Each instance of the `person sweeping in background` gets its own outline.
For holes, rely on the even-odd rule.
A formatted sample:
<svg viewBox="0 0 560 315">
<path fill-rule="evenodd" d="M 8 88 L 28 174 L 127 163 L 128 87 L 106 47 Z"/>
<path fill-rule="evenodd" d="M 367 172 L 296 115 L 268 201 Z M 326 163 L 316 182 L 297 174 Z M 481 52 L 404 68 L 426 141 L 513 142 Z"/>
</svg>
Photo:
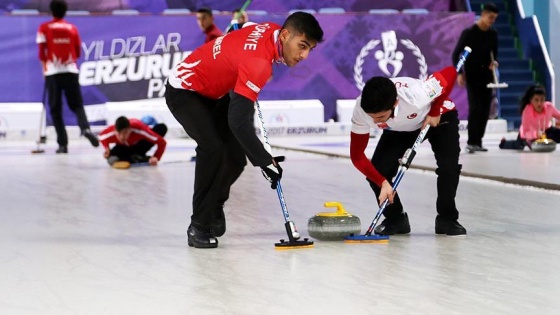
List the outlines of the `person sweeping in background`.
<svg viewBox="0 0 560 315">
<path fill-rule="evenodd" d="M 560 143 L 560 129 L 552 125 L 552 117 L 560 122 L 560 111 L 550 102 L 546 100 L 546 89 L 541 85 L 538 84 L 528 87 L 520 102 L 520 109 L 522 117 L 517 140 L 507 140 L 503 137 L 499 145 L 500 149 L 508 149 L 523 150 L 526 145 L 531 149 L 531 144 L 536 140 L 540 138 L 544 135 L 546 138 L 551 139 L 557 143 Z"/>
</svg>

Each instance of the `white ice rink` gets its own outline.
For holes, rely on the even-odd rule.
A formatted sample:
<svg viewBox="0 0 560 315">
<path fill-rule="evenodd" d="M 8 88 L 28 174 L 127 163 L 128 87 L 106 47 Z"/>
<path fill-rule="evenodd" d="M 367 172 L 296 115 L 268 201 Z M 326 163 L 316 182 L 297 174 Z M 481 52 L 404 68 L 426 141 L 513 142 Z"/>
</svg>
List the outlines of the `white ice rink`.
<svg viewBox="0 0 560 315">
<path fill-rule="evenodd" d="M 194 153 L 194 144 L 189 140 L 172 139 L 161 166 L 121 170 L 110 169 L 102 158 L 102 150 L 91 148 L 84 139 L 70 139 L 69 155 L 55 155 L 56 144 L 51 140 L 44 155 L 31 155 L 32 142 L 0 142 L 0 297 L 0 314 L 17 315 L 199 314 L 560 314 L 560 192 L 520 186 L 462 176 L 457 196 L 460 221 L 468 231 L 466 239 L 434 235 L 436 178 L 433 172 L 410 169 L 405 175 L 399 190 L 412 227 L 411 235 L 391 237 L 389 244 L 352 244 L 316 241 L 313 249 L 276 251 L 273 244 L 285 236 L 284 221 L 275 191 L 271 190 L 258 169 L 249 166 L 233 188 L 230 200 L 226 204 L 227 232 L 219 241 L 219 248 L 210 250 L 188 248 L 185 233 L 190 220 L 194 165 L 189 159 Z M 348 211 L 360 217 L 363 231 L 369 226 L 377 209 L 374 196 L 366 182 L 347 159 L 276 149 L 276 153 L 287 155 L 282 183 L 288 208 L 301 233 L 307 236 L 307 220 L 317 212 L 328 211 L 322 204 L 327 201 L 341 201 Z M 560 183 L 560 153 L 538 154 L 499 151 L 495 142 L 485 142 L 491 148 L 487 154 L 460 155 L 466 172 L 517 178 L 555 184 Z M 271 139 L 272 144 L 344 153 L 346 139 L 328 140 L 319 137 L 306 140 Z M 429 166 L 433 163 L 427 143 L 412 164 Z"/>
</svg>

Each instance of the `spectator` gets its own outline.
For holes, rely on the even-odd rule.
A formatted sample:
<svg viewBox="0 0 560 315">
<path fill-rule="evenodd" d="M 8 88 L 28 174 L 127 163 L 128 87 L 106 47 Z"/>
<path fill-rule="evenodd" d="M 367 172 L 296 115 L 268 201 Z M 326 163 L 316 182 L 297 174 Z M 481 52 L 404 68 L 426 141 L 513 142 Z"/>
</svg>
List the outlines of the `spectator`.
<svg viewBox="0 0 560 315">
<path fill-rule="evenodd" d="M 209 42 L 220 36 L 223 34 L 219 28 L 214 24 L 214 19 L 212 11 L 210 8 L 201 8 L 197 10 L 196 16 L 198 24 L 200 28 L 206 36 L 205 43 Z"/>
<path fill-rule="evenodd" d="M 507 140 L 503 138 L 498 146 L 502 149 L 508 149 L 523 150 L 526 145 L 531 149 L 532 142 L 540 138 L 544 135 L 546 138 L 551 139 L 560 144 L 560 129 L 552 125 L 552 117 L 560 121 L 560 111 L 550 102 L 546 100 L 546 91 L 544 87 L 538 84 L 528 87 L 520 102 L 520 110 L 522 115 L 522 119 L 517 140 Z"/>
</svg>

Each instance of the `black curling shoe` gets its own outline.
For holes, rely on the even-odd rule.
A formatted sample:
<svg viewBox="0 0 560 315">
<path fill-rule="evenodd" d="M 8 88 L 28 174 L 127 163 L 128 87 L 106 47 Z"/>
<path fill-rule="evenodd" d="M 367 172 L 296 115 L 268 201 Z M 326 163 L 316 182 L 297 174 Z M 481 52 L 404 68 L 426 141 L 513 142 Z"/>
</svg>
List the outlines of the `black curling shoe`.
<svg viewBox="0 0 560 315">
<path fill-rule="evenodd" d="M 401 213 L 397 218 L 391 219 L 384 219 L 382 223 L 374 228 L 374 232 L 377 234 L 383 235 L 406 234 L 410 233 L 411 229 L 410 228 L 409 221 L 407 213 Z"/>
<path fill-rule="evenodd" d="M 82 134 L 82 135 L 88 139 L 93 147 L 97 147 L 99 146 L 99 142 L 97 137 L 94 135 L 90 129 L 85 129 Z"/>
<path fill-rule="evenodd" d="M 226 225 L 225 214 L 222 205 L 218 210 L 216 210 L 214 221 L 212 225 L 212 231 L 215 237 L 220 237 L 224 235 L 226 231 Z"/>
<path fill-rule="evenodd" d="M 467 232 L 465 228 L 456 220 L 447 220 L 437 214 L 435 222 L 435 234 L 445 234 L 449 236 L 466 236 Z"/>
<path fill-rule="evenodd" d="M 188 237 L 188 245 L 192 247 L 199 248 L 218 248 L 218 241 L 216 237 L 209 231 L 203 231 L 194 227 L 190 225 L 187 231 Z"/>
</svg>

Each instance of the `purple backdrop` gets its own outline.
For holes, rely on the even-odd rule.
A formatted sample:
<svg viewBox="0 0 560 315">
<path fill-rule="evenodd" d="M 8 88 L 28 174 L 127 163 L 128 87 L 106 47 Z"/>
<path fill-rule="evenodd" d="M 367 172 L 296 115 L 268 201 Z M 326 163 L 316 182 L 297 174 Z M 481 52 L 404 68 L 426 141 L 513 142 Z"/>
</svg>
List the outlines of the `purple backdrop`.
<svg viewBox="0 0 560 315">
<path fill-rule="evenodd" d="M 262 90 L 260 99 L 319 99 L 325 104 L 325 119 L 336 118 L 336 99 L 356 98 L 364 81 L 373 75 L 424 77 L 435 71 L 451 64 L 451 52 L 462 29 L 474 22 L 474 16 L 469 13 L 441 13 L 423 15 L 372 15 L 366 14 L 316 15 L 325 32 L 325 42 L 320 44 L 307 60 L 293 68 L 279 66 L 274 68 L 274 79 Z M 80 61 L 80 80 L 86 104 L 99 104 L 108 101 L 120 101 L 149 98 L 162 96 L 162 84 L 171 67 L 181 59 L 185 52 L 191 51 L 203 42 L 203 36 L 197 25 L 195 16 L 141 16 L 76 16 L 67 18 L 78 26 L 83 40 L 82 49 L 83 55 Z M 0 67 L 3 71 L 0 88 L 0 102 L 17 102 L 40 101 L 42 96 L 43 78 L 40 69 L 35 41 L 36 30 L 40 23 L 50 19 L 46 16 L 28 16 L 24 17 L 0 16 Z M 466 117 L 466 98 L 464 89 L 456 88 L 452 95 L 458 106 L 461 118 Z M 265 17 L 254 16 L 253 21 L 271 21 L 281 24 L 286 16 L 277 15 Z M 216 23 L 222 30 L 229 24 L 229 16 L 216 16 Z M 75 124 L 74 115 L 66 115 L 68 124 Z"/>
<path fill-rule="evenodd" d="M 322 0 L 318 1 L 300 0 L 253 0 L 248 9 L 253 10 L 264 10 L 270 13 L 285 13 L 293 9 L 317 9 L 328 7 L 342 7 L 348 12 L 366 12 L 372 9 L 380 9 L 391 8 L 399 10 L 407 8 L 425 8 L 431 11 L 464 11 L 465 0 Z M 242 6 L 245 1 L 241 0 L 235 1 L 213 0 L 124 0 L 118 1 L 112 0 L 66 0 L 72 10 L 88 10 L 92 12 L 109 12 L 116 9 L 134 9 L 144 12 L 159 13 L 166 8 L 187 8 L 194 11 L 201 7 L 209 7 L 215 10 L 224 11 L 231 11 Z M 48 12 L 49 1 L 41 0 L 13 0 L 0 2 L 0 10 L 8 10 L 20 8 L 28 8 L 37 9 L 43 12 Z"/>
</svg>

